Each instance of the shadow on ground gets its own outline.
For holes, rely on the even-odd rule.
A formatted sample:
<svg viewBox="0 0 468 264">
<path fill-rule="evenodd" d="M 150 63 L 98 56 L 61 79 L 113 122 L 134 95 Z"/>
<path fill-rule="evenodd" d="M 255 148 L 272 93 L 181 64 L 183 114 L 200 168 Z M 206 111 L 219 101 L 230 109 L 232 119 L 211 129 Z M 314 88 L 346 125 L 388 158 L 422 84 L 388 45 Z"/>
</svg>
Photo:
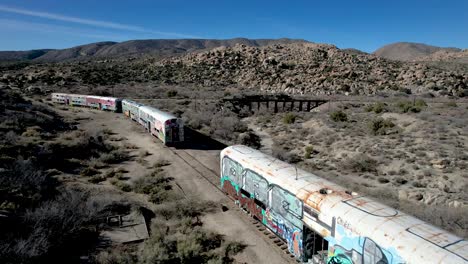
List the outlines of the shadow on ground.
<svg viewBox="0 0 468 264">
<path fill-rule="evenodd" d="M 189 128 L 185 126 L 184 131 L 185 137 L 184 141 L 186 142 L 174 146 L 175 148 L 180 149 L 185 149 L 206 150 L 222 150 L 228 146 L 216 140 L 199 132 Z"/>
</svg>

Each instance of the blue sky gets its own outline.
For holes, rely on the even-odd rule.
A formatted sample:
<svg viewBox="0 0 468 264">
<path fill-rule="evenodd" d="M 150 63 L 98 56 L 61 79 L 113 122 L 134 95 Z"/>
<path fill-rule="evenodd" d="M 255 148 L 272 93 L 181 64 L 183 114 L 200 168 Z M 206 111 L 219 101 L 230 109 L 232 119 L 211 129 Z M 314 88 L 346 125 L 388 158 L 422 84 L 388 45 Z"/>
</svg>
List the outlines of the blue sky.
<svg viewBox="0 0 468 264">
<path fill-rule="evenodd" d="M 46 48 L 64 48 L 99 41 L 123 41 L 133 39 L 184 38 L 232 38 L 236 37 L 259 38 L 278 38 L 283 37 L 304 39 L 315 42 L 330 43 L 342 48 L 352 47 L 371 52 L 385 44 L 402 41 L 425 43 L 438 46 L 449 46 L 468 48 L 468 0 L 406 0 L 390 0 L 386 1 L 374 0 L 350 0 L 268 1 L 220 0 L 216 1 L 164 0 L 125 1 L 121 0 L 82 0 L 78 1 L 64 0 L 0 0 L 0 50 L 20 50 Z"/>
</svg>

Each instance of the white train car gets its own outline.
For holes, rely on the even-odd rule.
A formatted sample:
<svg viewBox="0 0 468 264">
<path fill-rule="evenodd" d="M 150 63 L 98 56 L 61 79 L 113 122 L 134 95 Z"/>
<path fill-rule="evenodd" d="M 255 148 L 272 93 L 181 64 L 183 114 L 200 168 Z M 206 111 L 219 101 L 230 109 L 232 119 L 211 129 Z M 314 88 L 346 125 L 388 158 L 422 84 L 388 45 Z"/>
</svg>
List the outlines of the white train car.
<svg viewBox="0 0 468 264">
<path fill-rule="evenodd" d="M 225 148 L 220 155 L 221 186 L 223 191 L 234 198 L 238 204 L 288 243 L 289 250 L 299 261 L 313 263 L 400 264 L 404 263 L 419 264 L 435 263 L 454 264 L 468 264 L 468 242 L 464 239 L 397 210 L 360 195 L 282 161 L 245 146 L 238 145 Z"/>
<path fill-rule="evenodd" d="M 52 102 L 54 103 L 65 104 L 69 104 L 69 98 L 68 94 L 64 93 L 52 93 L 51 98 Z"/>
<path fill-rule="evenodd" d="M 141 104 L 127 99 L 123 99 L 122 102 L 122 111 L 124 114 L 126 116 L 130 118 L 135 121 L 138 121 L 139 117 L 139 107 L 144 106 Z"/>
<path fill-rule="evenodd" d="M 184 141 L 184 125 L 182 120 L 170 114 L 157 109 L 152 107 L 142 105 L 139 108 L 139 123 L 147 129 L 150 133 L 158 138 L 165 144 L 172 144 L 179 143 Z"/>
<path fill-rule="evenodd" d="M 86 102 L 88 107 L 95 108 L 100 110 L 104 110 L 116 112 L 121 112 L 122 110 L 122 101 L 120 98 L 110 97 L 101 96 L 87 95 L 86 98 Z"/>
</svg>

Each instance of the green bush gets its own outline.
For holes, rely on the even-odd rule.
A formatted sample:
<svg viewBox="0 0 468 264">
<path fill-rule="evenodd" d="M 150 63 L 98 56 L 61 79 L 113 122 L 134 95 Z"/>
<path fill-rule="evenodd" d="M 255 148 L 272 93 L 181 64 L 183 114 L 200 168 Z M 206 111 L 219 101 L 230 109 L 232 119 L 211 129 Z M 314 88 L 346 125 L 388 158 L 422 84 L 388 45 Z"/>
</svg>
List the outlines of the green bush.
<svg viewBox="0 0 468 264">
<path fill-rule="evenodd" d="M 101 175 L 96 175 L 92 177 L 89 180 L 90 183 L 92 183 L 96 184 L 102 182 L 106 180 L 106 177 Z"/>
<path fill-rule="evenodd" d="M 391 121 L 387 119 L 379 118 L 370 122 L 369 125 L 370 130 L 373 135 L 384 135 L 388 134 L 389 130 L 395 127 L 395 124 Z"/>
<path fill-rule="evenodd" d="M 415 113 L 421 112 L 423 108 L 427 107 L 427 103 L 423 100 L 422 99 L 418 99 L 413 102 L 409 101 L 401 101 L 397 103 L 397 107 L 404 113 L 412 112 Z"/>
<path fill-rule="evenodd" d="M 375 112 L 377 114 L 387 111 L 386 109 L 386 105 L 385 104 L 381 102 L 377 102 L 377 103 L 366 106 L 365 110 L 368 112 Z"/>
<path fill-rule="evenodd" d="M 335 122 L 344 122 L 348 121 L 348 117 L 346 113 L 340 110 L 336 111 L 334 111 L 330 114 L 330 118 Z"/>
<path fill-rule="evenodd" d="M 414 103 L 415 106 L 421 109 L 425 107 L 427 107 L 427 103 L 422 99 L 416 99 Z"/>
<path fill-rule="evenodd" d="M 287 124 L 291 124 L 295 122 L 296 118 L 296 115 L 292 113 L 288 113 L 283 116 L 283 123 Z"/>
<path fill-rule="evenodd" d="M 314 150 L 313 147 L 314 146 L 306 146 L 305 149 L 305 153 L 304 158 L 306 159 L 310 159 Z"/>
<path fill-rule="evenodd" d="M 166 91 L 168 92 L 166 93 L 168 97 L 174 97 L 179 93 L 175 90 L 168 90 L 170 91 Z"/>
<path fill-rule="evenodd" d="M 108 153 L 102 154 L 99 158 L 100 161 L 107 164 L 114 164 L 129 160 L 130 159 L 130 155 L 125 151 L 120 149 L 115 149 Z"/>
</svg>

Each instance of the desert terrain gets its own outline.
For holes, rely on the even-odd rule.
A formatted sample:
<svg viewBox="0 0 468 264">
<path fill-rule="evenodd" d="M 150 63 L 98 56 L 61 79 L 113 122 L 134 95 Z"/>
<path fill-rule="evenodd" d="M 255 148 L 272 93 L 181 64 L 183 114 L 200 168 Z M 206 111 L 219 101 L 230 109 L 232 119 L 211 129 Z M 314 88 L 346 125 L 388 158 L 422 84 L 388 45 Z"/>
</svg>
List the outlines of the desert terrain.
<svg viewBox="0 0 468 264">
<path fill-rule="evenodd" d="M 282 263 L 293 261 L 281 242 L 253 222 L 215 186 L 219 168 L 219 152 L 225 146 L 235 144 L 249 145 L 361 194 L 366 195 L 466 238 L 468 234 L 468 70 L 465 50 L 403 43 L 384 47 L 373 54 L 300 40 L 259 40 L 233 39 L 229 40 L 166 41 L 162 40 L 96 43 L 67 49 L 0 53 L 0 90 L 2 97 L 0 132 L 2 136 L 0 171 L 2 175 L 1 212 L 6 224 L 2 226 L 7 238 L 0 245 L 6 263 L 26 261 L 64 261 L 82 258 L 91 263 Z M 193 145 L 180 149 L 165 146 L 145 132 L 143 128 L 120 114 L 51 104 L 51 92 L 81 93 L 128 98 L 172 113 L 185 121 Z M 102 219 L 133 213 L 144 215 L 148 237 L 135 244 L 118 244 L 115 248 L 99 246 L 101 228 L 112 230 Z M 237 107 L 225 99 L 250 97 L 313 98 L 328 102 L 307 112 L 298 110 L 274 112 L 263 105 L 259 108 Z M 57 218 L 66 223 L 49 234 L 41 232 Z"/>
</svg>

